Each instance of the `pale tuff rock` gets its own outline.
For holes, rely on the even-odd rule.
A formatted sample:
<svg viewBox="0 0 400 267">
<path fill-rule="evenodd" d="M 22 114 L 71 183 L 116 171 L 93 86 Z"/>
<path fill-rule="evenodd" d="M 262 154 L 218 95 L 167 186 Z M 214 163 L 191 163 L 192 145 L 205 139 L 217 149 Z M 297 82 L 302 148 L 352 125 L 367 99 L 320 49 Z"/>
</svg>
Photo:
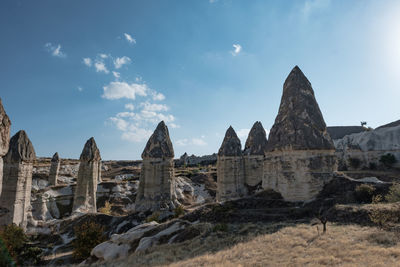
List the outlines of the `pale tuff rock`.
<svg viewBox="0 0 400 267">
<path fill-rule="evenodd" d="M 337 170 L 337 162 L 333 143 L 327 131 L 323 117 L 315 98 L 311 84 L 298 67 L 296 66 L 289 75 L 284 84 L 283 93 L 279 110 L 275 123 L 271 129 L 268 139 L 266 157 L 264 163 L 264 173 L 262 185 L 264 189 L 272 189 L 281 193 L 285 200 L 292 201 L 305 201 L 316 197 L 325 184 L 331 180 L 333 172 Z"/>
<path fill-rule="evenodd" d="M 236 134 L 233 128 L 230 126 L 226 132 L 223 142 L 220 148 L 218 153 L 217 166 L 217 201 L 223 201 L 244 196 L 246 194 L 246 190 L 244 184 L 245 181 L 244 176 L 244 172 L 243 159 L 240 140 Z"/>
<path fill-rule="evenodd" d="M 57 185 L 57 182 L 59 173 L 60 165 L 60 161 L 58 153 L 56 152 L 53 156 L 51 162 L 50 170 L 49 175 L 49 181 L 50 185 Z"/>
<path fill-rule="evenodd" d="M 3 177 L 3 156 L 7 153 L 9 148 L 10 134 L 11 122 L 4 109 L 0 97 L 0 196 L 1 194 L 2 185 Z"/>
<path fill-rule="evenodd" d="M 27 223 L 27 216 L 30 209 L 30 204 L 32 180 L 33 163 L 36 158 L 34 148 L 25 131 L 20 131 L 11 138 L 9 150 L 4 159 L 4 176 L 2 193 L 0 199 L 0 207 L 7 209 L 7 213 L 0 217 L 0 225 L 7 225 L 13 223 L 26 229 Z"/>
<path fill-rule="evenodd" d="M 265 130 L 262 125 L 260 121 L 256 121 L 250 131 L 247 139 L 245 144 L 244 155 L 244 166 L 245 184 L 249 186 L 254 187 L 261 184 L 263 175 L 263 170 L 264 156 L 266 148 L 267 142 L 266 134 Z"/>
<path fill-rule="evenodd" d="M 174 161 L 173 163 L 174 151 L 170 138 L 168 129 L 163 121 L 158 124 L 156 129 L 148 141 L 142 155 L 143 161 L 141 171 L 139 187 L 135 203 L 135 211 L 145 211 L 149 210 L 153 211 L 158 210 L 164 210 L 173 209 L 177 203 L 176 196 L 174 190 Z"/>
<path fill-rule="evenodd" d="M 97 212 L 96 204 L 96 200 L 97 184 L 99 180 L 99 175 L 101 171 L 100 166 L 101 157 L 100 156 L 100 152 L 93 137 L 86 142 L 80 157 L 80 163 L 77 180 L 77 184 L 74 197 L 73 211 L 84 212 Z"/>
</svg>

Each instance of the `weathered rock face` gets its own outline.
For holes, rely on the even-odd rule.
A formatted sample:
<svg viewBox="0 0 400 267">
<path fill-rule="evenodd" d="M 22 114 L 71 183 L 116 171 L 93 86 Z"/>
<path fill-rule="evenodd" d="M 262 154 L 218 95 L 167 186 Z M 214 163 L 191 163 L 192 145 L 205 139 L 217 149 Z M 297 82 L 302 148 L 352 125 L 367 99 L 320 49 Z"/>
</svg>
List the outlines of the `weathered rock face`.
<svg viewBox="0 0 400 267">
<path fill-rule="evenodd" d="M 170 138 L 168 128 L 163 121 L 158 124 L 156 129 L 148 141 L 142 155 L 143 160 L 140 179 L 139 187 L 135 203 L 135 211 L 145 211 L 149 210 L 153 211 L 158 210 L 164 210 L 173 209 L 177 203 L 174 189 L 175 185 L 174 176 L 174 161 L 173 163 L 174 151 Z"/>
<path fill-rule="evenodd" d="M 34 148 L 25 131 L 20 131 L 11 138 L 9 150 L 5 157 L 4 172 L 4 176 L 2 192 L 0 199 L 0 207 L 4 208 L 9 211 L 0 217 L 0 225 L 5 225 L 13 223 L 26 229 L 27 223 L 27 215 L 30 210 L 30 204 L 32 180 L 33 163 L 36 158 Z"/>
<path fill-rule="evenodd" d="M 244 185 L 245 181 L 244 174 L 244 170 L 243 157 L 241 147 L 241 143 L 233 128 L 229 127 L 226 133 L 222 144 L 220 148 L 218 153 L 217 166 L 217 201 L 224 201 L 244 196 L 246 193 L 246 189 Z"/>
<path fill-rule="evenodd" d="M 267 142 L 266 133 L 261 123 L 261 122 L 256 121 L 250 131 L 247 139 L 245 144 L 244 155 L 244 166 L 245 184 L 251 187 L 254 187 L 261 184 L 263 175 L 263 170 L 264 156 L 266 148 Z"/>
<path fill-rule="evenodd" d="M 99 175 L 101 171 L 100 166 L 101 157 L 100 156 L 100 152 L 93 137 L 86 142 L 86 143 L 81 154 L 80 159 L 80 163 L 77 180 L 77 184 L 74 197 L 73 211 L 86 212 L 97 212 L 96 201 L 97 184 L 99 180 Z"/>
<path fill-rule="evenodd" d="M 60 159 L 58 153 L 56 152 L 53 156 L 51 162 L 50 170 L 49 175 L 49 184 L 52 185 L 57 185 L 58 175 L 60 167 Z"/>
<path fill-rule="evenodd" d="M 2 185 L 3 177 L 3 157 L 7 152 L 9 148 L 10 134 L 11 123 L 10 120 L 5 111 L 2 104 L 1 99 L 0 100 L 0 196 L 1 194 Z"/>
<path fill-rule="evenodd" d="M 269 135 L 266 155 L 264 166 L 263 189 L 269 188 L 279 192 L 287 201 L 305 201 L 314 198 L 322 189 L 323 185 L 331 180 L 334 171 L 337 170 L 337 162 L 333 143 L 327 131 L 325 122 L 315 98 L 311 84 L 298 67 L 296 66 L 289 75 L 284 84 L 281 102 L 278 114 Z"/>
</svg>

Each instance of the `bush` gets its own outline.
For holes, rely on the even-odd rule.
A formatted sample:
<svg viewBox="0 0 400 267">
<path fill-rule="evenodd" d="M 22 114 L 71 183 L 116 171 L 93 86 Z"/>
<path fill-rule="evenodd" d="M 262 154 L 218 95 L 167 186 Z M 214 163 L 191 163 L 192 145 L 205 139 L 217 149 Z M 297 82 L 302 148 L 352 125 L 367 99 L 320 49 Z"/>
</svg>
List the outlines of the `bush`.
<svg viewBox="0 0 400 267">
<path fill-rule="evenodd" d="M 228 225 L 224 223 L 218 223 L 220 224 L 216 224 L 213 228 L 213 232 L 227 232 L 228 230 Z"/>
<path fill-rule="evenodd" d="M 355 195 L 357 200 L 364 203 L 369 203 L 373 200 L 372 199 L 375 189 L 373 186 L 366 184 L 360 184 L 362 185 L 358 185 L 355 190 Z"/>
<path fill-rule="evenodd" d="M 383 199 L 382 195 L 379 194 L 372 197 L 372 203 L 375 204 L 381 203 L 383 200 Z"/>
<path fill-rule="evenodd" d="M 349 158 L 348 161 L 349 164 L 352 168 L 357 169 L 359 168 L 361 164 L 361 160 L 357 158 Z"/>
<path fill-rule="evenodd" d="M 183 215 L 185 211 L 184 212 L 184 208 L 180 205 L 178 206 L 174 209 L 174 217 L 177 218 Z"/>
<path fill-rule="evenodd" d="M 393 166 L 392 165 L 396 163 L 397 161 L 396 157 L 392 154 L 390 153 L 386 153 L 388 154 L 383 155 L 380 157 L 380 161 L 384 166 L 389 168 Z"/>
<path fill-rule="evenodd" d="M 78 260 L 83 260 L 89 257 L 92 249 L 99 244 L 107 240 L 103 232 L 105 231 L 104 226 L 97 224 L 91 220 L 80 225 L 74 227 L 74 231 L 76 239 L 72 243 L 74 249 L 73 254 L 74 258 Z"/>
<path fill-rule="evenodd" d="M 385 196 L 385 200 L 390 203 L 399 202 L 400 200 L 400 184 L 398 183 L 394 183 L 389 189 L 389 191 L 387 195 Z"/>
<path fill-rule="evenodd" d="M 155 212 L 148 217 L 146 218 L 146 222 L 150 222 L 152 221 L 159 222 L 160 213 L 156 211 L 157 212 Z"/>
<path fill-rule="evenodd" d="M 104 207 L 100 208 L 99 211 L 99 212 L 104 214 L 111 215 L 111 208 L 112 206 L 109 201 L 106 201 Z"/>
<path fill-rule="evenodd" d="M 26 265 L 35 265 L 40 263 L 42 250 L 40 248 L 32 246 L 28 237 L 24 232 L 22 228 L 14 224 L 10 224 L 12 225 L 4 226 L 0 231 L 0 266 L 14 266 L 15 264 L 19 266 Z M 14 264 L 13 259 L 15 262 Z"/>
</svg>

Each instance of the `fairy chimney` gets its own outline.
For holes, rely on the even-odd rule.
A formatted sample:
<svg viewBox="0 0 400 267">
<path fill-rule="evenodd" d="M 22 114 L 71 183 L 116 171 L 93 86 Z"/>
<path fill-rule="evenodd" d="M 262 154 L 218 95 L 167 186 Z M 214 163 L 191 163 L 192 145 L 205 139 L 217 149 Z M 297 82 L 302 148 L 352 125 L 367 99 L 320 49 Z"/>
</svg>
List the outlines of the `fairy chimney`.
<svg viewBox="0 0 400 267">
<path fill-rule="evenodd" d="M 0 196 L 1 194 L 2 185 L 3 177 L 3 158 L 8 151 L 9 147 L 10 137 L 10 133 L 11 123 L 9 118 L 6 113 L 2 104 L 1 97 L 0 100 Z"/>
<path fill-rule="evenodd" d="M 58 153 L 56 152 L 53 156 L 51 162 L 50 170 L 49 175 L 49 184 L 52 185 L 57 185 L 58 176 L 60 167 L 60 159 Z"/>
<path fill-rule="evenodd" d="M 332 178 L 332 174 L 337 168 L 337 164 L 334 145 L 327 131 L 325 122 L 315 97 L 311 84 L 297 65 L 291 72 L 284 83 L 282 97 L 279 111 L 274 124 L 270 131 L 268 142 L 266 148 L 266 157 L 264 163 L 263 189 L 270 188 L 281 193 L 284 199 L 291 201 L 304 201 L 312 199 L 321 191 L 323 186 Z"/>
<path fill-rule="evenodd" d="M 31 189 L 32 183 L 32 178 L 33 164 L 36 158 L 34 148 L 25 131 L 21 130 L 11 138 L 10 143 L 9 150 L 4 159 L 4 175 L 2 193 L 0 199 L 0 207 L 8 210 L 0 218 L 0 225 L 7 225 L 13 223 L 25 229 L 27 225 L 27 215 L 30 210 Z"/>
</svg>

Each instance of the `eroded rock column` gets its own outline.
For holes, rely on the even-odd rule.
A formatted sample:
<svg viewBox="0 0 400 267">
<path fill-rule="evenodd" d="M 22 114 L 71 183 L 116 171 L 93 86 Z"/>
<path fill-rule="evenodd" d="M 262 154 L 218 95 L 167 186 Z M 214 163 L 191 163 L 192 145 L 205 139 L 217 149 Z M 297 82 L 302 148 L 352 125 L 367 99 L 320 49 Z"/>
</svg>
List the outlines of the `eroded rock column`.
<svg viewBox="0 0 400 267">
<path fill-rule="evenodd" d="M 145 211 L 149 210 L 153 211 L 158 210 L 170 210 L 175 208 L 176 204 L 178 204 L 175 193 L 174 174 L 174 164 L 173 160 L 174 156 L 174 152 L 168 129 L 163 121 L 158 124 L 158 125 L 154 132 L 148 141 L 142 155 L 143 161 L 141 171 L 140 181 L 135 204 L 136 211 Z"/>
<path fill-rule="evenodd" d="M 81 154 L 80 159 L 80 164 L 78 172 L 77 183 L 74 196 L 73 212 L 97 212 L 96 201 L 97 185 L 99 180 L 99 176 L 101 172 L 100 167 L 100 163 L 101 159 L 100 152 L 93 137 L 86 142 L 86 143 Z"/>
<path fill-rule="evenodd" d="M 244 184 L 245 183 L 243 157 L 241 148 L 241 144 L 240 140 L 231 125 L 226 132 L 223 142 L 219 150 L 217 160 L 217 201 L 225 201 L 227 200 L 241 197 L 247 194 Z"/>
<path fill-rule="evenodd" d="M 53 156 L 51 162 L 50 170 L 49 175 L 49 184 L 52 185 L 57 185 L 58 175 L 60 167 L 60 159 L 58 153 L 56 152 Z"/>
<path fill-rule="evenodd" d="M 4 159 L 4 175 L 2 193 L 0 199 L 0 207 L 7 210 L 0 218 L 0 225 L 7 225 L 13 223 L 24 228 L 25 229 L 27 225 L 27 215 L 30 210 L 31 189 L 32 183 L 32 176 L 33 164 L 36 158 L 35 152 L 33 146 L 26 133 L 21 130 L 11 138 L 9 150 Z"/>
<path fill-rule="evenodd" d="M 10 120 L 5 111 L 3 107 L 1 99 L 0 100 L 0 194 L 1 196 L 3 177 L 3 158 L 6 154 L 8 152 L 10 139 L 10 132 L 11 124 Z"/>
<path fill-rule="evenodd" d="M 326 183 L 332 179 L 333 172 L 337 170 L 337 161 L 333 143 L 327 131 L 325 123 L 314 94 L 311 84 L 299 68 L 297 66 L 291 71 L 284 84 L 283 89 L 283 93 L 278 114 L 269 135 L 266 155 L 264 166 L 263 189 L 270 188 L 282 194 L 285 200 L 292 201 L 305 201 L 316 197 Z"/>
<path fill-rule="evenodd" d="M 263 174 L 264 156 L 266 149 L 267 141 L 266 134 L 265 130 L 262 125 L 260 121 L 256 121 L 250 131 L 247 139 L 245 144 L 244 155 L 244 168 L 245 182 L 246 186 L 250 189 L 256 189 L 256 187 L 261 186 Z"/>
</svg>

